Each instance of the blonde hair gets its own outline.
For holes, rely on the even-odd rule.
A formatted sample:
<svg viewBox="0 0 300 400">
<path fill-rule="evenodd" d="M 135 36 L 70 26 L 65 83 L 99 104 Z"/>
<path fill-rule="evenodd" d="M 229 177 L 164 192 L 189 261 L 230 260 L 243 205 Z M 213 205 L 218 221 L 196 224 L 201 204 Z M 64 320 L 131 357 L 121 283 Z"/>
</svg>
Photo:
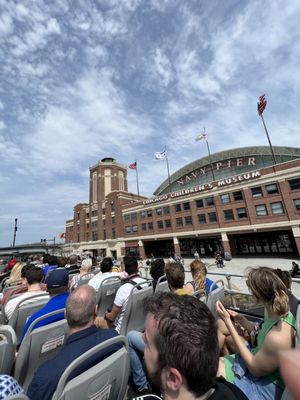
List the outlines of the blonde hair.
<svg viewBox="0 0 300 400">
<path fill-rule="evenodd" d="M 21 271 L 25 263 L 21 262 L 17 262 L 13 267 L 11 271 L 11 272 L 10 276 L 6 282 L 8 284 L 16 283 L 20 281 L 21 281 Z"/>
<path fill-rule="evenodd" d="M 205 265 L 202 261 L 198 260 L 194 260 L 190 265 L 191 273 L 193 277 L 195 284 L 195 291 L 200 291 L 200 295 L 204 295 L 206 291 L 206 278 L 207 270 Z"/>
<path fill-rule="evenodd" d="M 84 259 L 81 264 L 81 268 L 79 269 L 86 271 L 90 271 L 92 268 L 92 260 L 89 258 L 85 259 Z"/>
<path fill-rule="evenodd" d="M 287 315 L 289 311 L 289 303 L 288 290 L 285 284 L 271 268 L 267 267 L 258 267 L 256 268 L 252 268 L 248 270 L 248 277 L 246 283 L 255 298 L 258 302 L 260 301 L 267 305 L 269 305 L 272 311 L 279 317 Z"/>
</svg>

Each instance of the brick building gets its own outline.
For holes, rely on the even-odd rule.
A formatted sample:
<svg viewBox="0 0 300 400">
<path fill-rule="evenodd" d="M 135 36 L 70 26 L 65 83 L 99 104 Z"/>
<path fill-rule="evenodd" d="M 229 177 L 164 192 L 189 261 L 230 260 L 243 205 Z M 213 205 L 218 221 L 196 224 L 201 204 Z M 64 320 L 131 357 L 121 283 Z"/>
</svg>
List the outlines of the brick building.
<svg viewBox="0 0 300 400">
<path fill-rule="evenodd" d="M 210 160 L 206 157 L 196 160 L 180 169 L 158 187 L 150 199 L 128 192 L 126 166 L 119 164 L 112 158 L 104 158 L 90 169 L 90 184 L 89 203 L 79 203 L 74 208 L 74 219 L 66 221 L 66 246 L 75 251 L 89 250 L 97 254 L 119 257 L 129 253 L 143 256 L 167 256 L 174 253 L 189 257 L 197 250 L 202 257 L 210 256 L 217 250 L 230 251 L 233 256 L 270 255 L 285 255 L 300 256 L 300 148 L 274 147 L 277 164 L 273 165 L 269 147 L 262 147 L 248 147 L 223 151 L 212 155 Z"/>
</svg>

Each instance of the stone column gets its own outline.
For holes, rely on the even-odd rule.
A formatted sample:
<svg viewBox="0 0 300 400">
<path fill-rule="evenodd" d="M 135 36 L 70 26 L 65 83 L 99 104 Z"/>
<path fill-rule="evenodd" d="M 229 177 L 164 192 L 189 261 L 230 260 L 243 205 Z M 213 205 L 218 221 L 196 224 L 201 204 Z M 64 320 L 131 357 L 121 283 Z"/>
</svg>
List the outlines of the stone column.
<svg viewBox="0 0 300 400">
<path fill-rule="evenodd" d="M 179 242 L 177 237 L 173 237 L 174 249 L 176 255 L 180 256 L 181 254 L 180 249 Z"/>
<path fill-rule="evenodd" d="M 231 255 L 232 253 L 230 246 L 230 245 L 227 234 L 226 232 L 222 232 L 221 235 L 223 245 L 224 253 L 227 252 L 229 252 Z"/>
<path fill-rule="evenodd" d="M 145 257 L 145 251 L 144 247 L 143 242 L 144 241 L 140 240 L 138 241 L 139 251 L 140 258 L 141 256 L 143 260 L 144 258 L 145 260 L 146 255 Z"/>
</svg>

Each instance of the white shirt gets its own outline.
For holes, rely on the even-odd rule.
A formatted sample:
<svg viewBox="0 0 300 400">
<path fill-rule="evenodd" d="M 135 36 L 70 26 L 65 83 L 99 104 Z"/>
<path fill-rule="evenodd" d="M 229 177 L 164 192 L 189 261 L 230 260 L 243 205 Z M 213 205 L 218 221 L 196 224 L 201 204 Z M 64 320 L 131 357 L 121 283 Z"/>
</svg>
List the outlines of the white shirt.
<svg viewBox="0 0 300 400">
<path fill-rule="evenodd" d="M 116 277 L 125 278 L 127 274 L 124 272 L 109 272 L 101 273 L 101 272 L 95 276 L 87 283 L 91 286 L 97 291 L 98 291 L 102 281 L 107 278 L 112 277 Z"/>
<path fill-rule="evenodd" d="M 5 313 L 9 321 L 17 305 L 21 301 L 28 298 L 28 301 L 27 301 L 21 304 L 23 305 L 32 303 L 38 300 L 36 297 L 32 299 L 29 299 L 33 296 L 38 295 L 43 295 L 47 294 L 47 292 L 40 290 L 37 290 L 33 291 L 28 291 L 10 299 L 5 306 Z"/>
<path fill-rule="evenodd" d="M 121 312 L 116 319 L 114 323 L 116 331 L 120 333 L 121 326 L 128 299 L 129 296 L 133 287 L 134 286 L 130 283 L 124 283 L 118 290 L 115 297 L 114 304 L 115 305 L 119 307 L 122 307 Z M 145 282 L 145 279 L 138 276 L 132 278 L 132 281 L 139 283 Z M 147 287 L 147 285 L 144 286 Z"/>
</svg>

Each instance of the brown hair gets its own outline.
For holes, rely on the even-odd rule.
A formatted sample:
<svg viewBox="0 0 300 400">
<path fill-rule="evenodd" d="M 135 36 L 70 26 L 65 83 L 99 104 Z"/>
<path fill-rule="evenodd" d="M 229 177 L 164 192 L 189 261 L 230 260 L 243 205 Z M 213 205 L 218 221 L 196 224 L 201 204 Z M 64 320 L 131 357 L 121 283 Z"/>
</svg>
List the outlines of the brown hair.
<svg viewBox="0 0 300 400">
<path fill-rule="evenodd" d="M 168 263 L 165 267 L 165 271 L 167 280 L 169 285 L 170 286 L 174 289 L 180 289 L 183 287 L 185 278 L 185 273 L 184 268 L 181 264 L 174 262 L 170 263 Z"/>
<path fill-rule="evenodd" d="M 260 301 L 264 303 L 269 305 L 274 313 L 279 317 L 285 316 L 289 311 L 289 305 L 288 290 L 285 284 L 271 268 L 267 267 L 258 267 L 256 268 L 251 268 L 248 273 L 247 285 L 257 301 Z"/>
<path fill-rule="evenodd" d="M 207 270 L 205 265 L 202 261 L 198 260 L 194 260 L 190 265 L 191 273 L 193 277 L 195 284 L 195 291 L 199 290 L 200 291 L 200 295 L 204 295 L 206 290 L 206 278 Z"/>
</svg>

